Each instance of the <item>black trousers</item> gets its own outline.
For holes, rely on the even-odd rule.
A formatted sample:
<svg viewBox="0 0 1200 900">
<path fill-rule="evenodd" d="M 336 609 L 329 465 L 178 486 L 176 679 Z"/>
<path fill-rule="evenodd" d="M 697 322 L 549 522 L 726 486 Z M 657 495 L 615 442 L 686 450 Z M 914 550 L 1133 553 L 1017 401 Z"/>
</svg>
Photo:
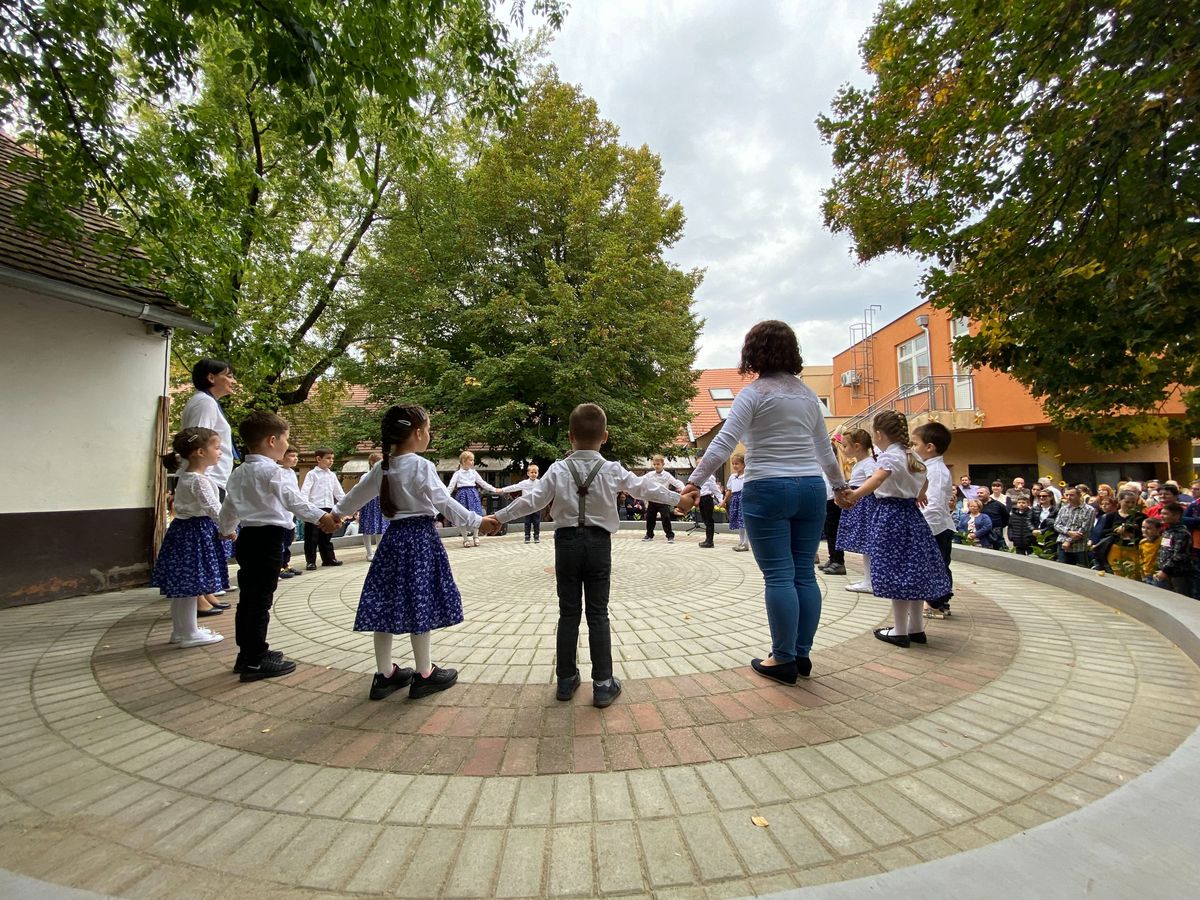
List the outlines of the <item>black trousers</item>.
<svg viewBox="0 0 1200 900">
<path fill-rule="evenodd" d="M 292 558 L 291 545 L 295 541 L 296 531 L 292 527 L 288 532 L 284 539 L 281 562 L 281 570 L 288 567 Z"/>
<path fill-rule="evenodd" d="M 706 543 L 713 543 L 715 530 L 714 510 L 715 504 L 715 498 L 711 496 L 701 496 L 699 503 L 699 509 L 702 520 L 705 526 L 706 538 Z"/>
<path fill-rule="evenodd" d="M 315 565 L 319 550 L 322 563 L 326 564 L 336 561 L 334 549 L 332 542 L 332 536 L 315 525 L 310 525 L 304 529 L 304 549 L 306 561 L 309 565 Z M 321 508 L 326 512 L 330 512 L 332 508 Z"/>
<path fill-rule="evenodd" d="M 608 611 L 611 575 L 611 534 L 604 529 L 594 526 L 556 528 L 554 533 L 556 578 L 559 607 L 556 672 L 558 677 L 572 677 L 577 671 L 577 648 L 581 615 L 586 615 L 593 681 L 603 681 L 612 676 L 611 638 Z"/>
<path fill-rule="evenodd" d="M 533 538 L 540 539 L 540 534 L 541 512 L 537 511 L 529 515 L 524 518 L 524 524 L 525 540 L 529 541 L 532 531 Z"/>
<path fill-rule="evenodd" d="M 235 553 L 239 568 L 237 578 L 240 590 L 235 616 L 235 634 L 241 660 L 252 666 L 262 660 L 269 648 L 266 637 L 270 619 L 270 612 L 283 561 L 283 547 L 291 529 L 279 526 L 242 526 L 235 545 Z"/>
<path fill-rule="evenodd" d="M 829 562 L 844 565 L 845 559 L 844 551 L 836 549 L 837 533 L 842 510 L 833 500 L 827 500 L 827 509 L 824 526 L 824 536 L 827 546 Z"/>
<path fill-rule="evenodd" d="M 653 536 L 657 519 L 661 515 L 664 532 L 668 538 L 673 538 L 674 534 L 671 522 L 671 512 L 669 507 L 665 504 L 649 502 L 646 509 L 647 536 Z"/>
<path fill-rule="evenodd" d="M 950 579 L 951 587 L 953 583 L 953 578 L 950 567 L 953 540 L 957 533 L 954 529 L 948 529 L 934 536 Z M 943 597 L 929 603 L 931 607 L 941 609 L 948 608 L 950 600 L 953 596 L 953 590 Z"/>
</svg>

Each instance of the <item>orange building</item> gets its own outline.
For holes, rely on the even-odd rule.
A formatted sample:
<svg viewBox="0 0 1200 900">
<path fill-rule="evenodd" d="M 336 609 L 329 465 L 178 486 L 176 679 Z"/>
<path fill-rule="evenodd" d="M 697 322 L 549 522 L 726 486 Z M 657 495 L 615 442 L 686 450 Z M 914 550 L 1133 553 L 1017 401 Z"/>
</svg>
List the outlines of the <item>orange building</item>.
<svg viewBox="0 0 1200 900">
<path fill-rule="evenodd" d="M 952 359 L 951 349 L 954 338 L 970 333 L 971 323 L 965 319 L 951 319 L 947 312 L 924 303 L 878 329 L 863 329 L 867 336 L 833 358 L 833 411 L 846 418 L 843 427 L 870 427 L 870 419 L 882 409 L 895 408 L 908 415 L 911 428 L 930 420 L 942 421 L 954 434 L 946 460 L 956 477 L 969 473 L 974 484 L 984 485 L 999 477 L 1007 484 L 1018 475 L 1031 480 L 1041 475 L 1090 486 L 1127 480 L 1175 478 L 1187 485 L 1193 478 L 1191 442 L 1164 441 L 1114 453 L 1096 450 L 1084 435 L 1059 430 L 1051 424 L 1041 404 L 1011 376 L 992 369 L 967 370 Z"/>
</svg>

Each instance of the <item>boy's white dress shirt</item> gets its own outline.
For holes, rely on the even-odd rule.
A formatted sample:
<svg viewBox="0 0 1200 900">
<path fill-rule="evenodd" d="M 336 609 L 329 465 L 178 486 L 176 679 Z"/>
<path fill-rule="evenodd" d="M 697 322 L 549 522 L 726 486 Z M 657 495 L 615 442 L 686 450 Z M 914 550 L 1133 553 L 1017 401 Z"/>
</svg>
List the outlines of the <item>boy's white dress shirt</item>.
<svg viewBox="0 0 1200 900">
<path fill-rule="evenodd" d="M 715 475 L 710 475 L 700 488 L 700 496 L 707 496 L 715 499 L 723 496 L 720 486 L 716 480 Z"/>
<path fill-rule="evenodd" d="M 646 483 L 665 490 L 669 488 L 674 490 L 680 492 L 686 487 L 685 483 L 681 481 L 664 468 L 660 473 L 652 469 L 642 476 Z"/>
<path fill-rule="evenodd" d="M 926 521 L 933 534 L 937 535 L 948 530 L 956 530 L 956 525 L 950 510 L 954 489 L 951 473 L 945 464 L 942 456 L 938 455 L 925 460 L 927 482 L 926 489 L 927 504 L 922 511 Z"/>
<path fill-rule="evenodd" d="M 324 510 L 307 501 L 296 488 L 294 477 L 269 457 L 258 454 L 249 454 L 243 463 L 232 474 L 226 487 L 227 494 L 219 515 L 219 526 L 221 534 L 232 534 L 239 523 L 244 526 L 272 525 L 290 529 L 293 525 L 293 516 L 315 524 L 325 515 Z"/>
<path fill-rule="evenodd" d="M 316 467 L 309 471 L 305 477 L 301 492 L 304 497 L 315 505 L 324 509 L 331 508 L 346 495 L 337 476 L 332 470 Z"/>
</svg>

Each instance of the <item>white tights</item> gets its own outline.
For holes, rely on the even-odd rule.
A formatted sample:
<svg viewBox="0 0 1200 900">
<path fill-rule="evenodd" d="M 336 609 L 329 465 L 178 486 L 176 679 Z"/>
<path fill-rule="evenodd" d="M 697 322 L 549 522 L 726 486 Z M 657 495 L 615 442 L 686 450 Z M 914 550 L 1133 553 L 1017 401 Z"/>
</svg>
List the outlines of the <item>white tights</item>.
<svg viewBox="0 0 1200 900">
<path fill-rule="evenodd" d="M 412 646 L 416 671 L 423 676 L 428 676 L 432 670 L 431 653 L 431 632 L 427 632 L 419 634 L 411 634 L 410 638 Z M 385 675 L 390 675 L 393 668 L 392 653 L 393 635 L 386 632 L 374 632 L 374 648 L 378 672 Z"/>
<path fill-rule="evenodd" d="M 745 547 L 748 543 L 748 541 L 745 527 L 741 527 L 738 532 L 739 538 L 739 544 Z"/>
<path fill-rule="evenodd" d="M 362 533 L 361 536 L 366 553 L 367 561 L 372 560 L 379 543 L 379 535 Z"/>
<path fill-rule="evenodd" d="M 172 621 L 172 637 L 181 640 L 186 640 L 196 637 L 199 633 L 197 621 L 197 596 L 177 598 L 170 598 Z"/>
<path fill-rule="evenodd" d="M 903 635 L 918 634 L 924 632 L 923 615 L 923 601 L 892 600 L 893 615 L 894 625 L 891 632 L 896 635 Z"/>
<path fill-rule="evenodd" d="M 866 589 L 872 589 L 871 571 L 870 566 L 870 559 L 869 554 L 864 553 L 862 556 L 864 571 L 864 577 L 862 583 Z"/>
</svg>

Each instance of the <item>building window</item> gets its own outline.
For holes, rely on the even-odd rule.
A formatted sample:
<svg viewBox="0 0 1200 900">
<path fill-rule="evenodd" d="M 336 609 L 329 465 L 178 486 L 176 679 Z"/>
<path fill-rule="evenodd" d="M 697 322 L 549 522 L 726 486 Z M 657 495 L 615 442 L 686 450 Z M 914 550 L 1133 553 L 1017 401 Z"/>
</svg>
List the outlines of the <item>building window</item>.
<svg viewBox="0 0 1200 900">
<path fill-rule="evenodd" d="M 829 404 L 829 397 L 819 396 L 818 399 L 822 408 L 823 415 L 827 417 L 832 416 Z"/>
<path fill-rule="evenodd" d="M 726 388 L 716 388 L 709 390 L 711 399 L 715 401 L 728 400 L 733 400 L 734 398 L 733 390 Z"/>
<path fill-rule="evenodd" d="M 731 411 L 731 406 L 717 406 L 717 412 L 721 420 L 724 421 L 726 420 Z"/>
<path fill-rule="evenodd" d="M 923 333 L 899 345 L 897 349 L 899 385 L 901 397 L 920 389 L 915 386 L 930 376 L 928 337 Z"/>
</svg>

